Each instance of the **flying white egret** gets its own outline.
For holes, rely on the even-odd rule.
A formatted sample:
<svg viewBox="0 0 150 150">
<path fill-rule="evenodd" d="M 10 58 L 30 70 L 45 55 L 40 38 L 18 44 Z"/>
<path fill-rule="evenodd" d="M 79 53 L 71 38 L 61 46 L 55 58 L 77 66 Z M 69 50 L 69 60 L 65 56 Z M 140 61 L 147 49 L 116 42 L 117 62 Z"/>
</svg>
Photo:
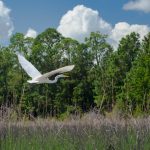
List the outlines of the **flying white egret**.
<svg viewBox="0 0 150 150">
<path fill-rule="evenodd" d="M 20 54 L 16 54 L 18 55 L 19 64 L 20 63 L 22 67 L 26 72 L 32 79 L 33 80 L 29 80 L 26 82 L 31 83 L 35 83 L 39 84 L 44 83 L 56 83 L 58 79 L 58 78 L 63 77 L 69 77 L 61 73 L 64 73 L 70 71 L 74 68 L 74 65 L 71 65 L 60 68 L 44 74 L 42 74 L 27 60 Z M 54 75 L 57 75 L 55 74 L 60 74 L 56 76 L 54 80 L 49 80 L 49 76 L 50 77 Z"/>
</svg>

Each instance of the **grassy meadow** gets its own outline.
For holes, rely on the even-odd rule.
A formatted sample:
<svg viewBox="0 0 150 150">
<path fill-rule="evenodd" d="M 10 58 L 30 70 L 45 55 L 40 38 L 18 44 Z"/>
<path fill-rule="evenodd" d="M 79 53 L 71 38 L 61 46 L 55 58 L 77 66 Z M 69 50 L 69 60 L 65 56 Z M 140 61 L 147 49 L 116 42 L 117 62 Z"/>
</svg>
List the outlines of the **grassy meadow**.
<svg viewBox="0 0 150 150">
<path fill-rule="evenodd" d="M 144 118 L 140 118 L 134 119 L 136 118 L 125 119 L 118 117 L 105 117 L 92 112 L 85 115 L 81 118 L 73 116 L 63 121 L 54 119 L 42 119 L 38 118 L 32 121 L 23 120 L 13 121 L 1 119 L 0 124 L 0 149 L 5 150 L 150 150 L 150 117 Z"/>
</svg>

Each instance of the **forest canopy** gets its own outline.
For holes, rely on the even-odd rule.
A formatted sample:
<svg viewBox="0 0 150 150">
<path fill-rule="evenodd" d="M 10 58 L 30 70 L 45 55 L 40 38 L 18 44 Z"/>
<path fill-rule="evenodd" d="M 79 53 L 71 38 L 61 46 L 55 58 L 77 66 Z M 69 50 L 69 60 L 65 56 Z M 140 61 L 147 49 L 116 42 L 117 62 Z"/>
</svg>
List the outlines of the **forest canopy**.
<svg viewBox="0 0 150 150">
<path fill-rule="evenodd" d="M 145 36 L 141 42 L 140 39 L 140 35 L 134 32 L 122 38 L 119 43 L 118 48 L 114 49 L 107 41 L 107 36 L 97 32 L 92 32 L 89 37 L 85 38 L 85 42 L 81 43 L 73 39 L 64 37 L 54 29 L 48 28 L 34 39 L 32 38 L 26 37 L 21 33 L 14 34 L 10 39 L 10 44 L 7 46 L 0 46 L 0 106 L 12 107 L 18 115 L 20 112 L 25 115 L 33 112 L 39 116 L 55 116 L 57 117 L 66 116 L 70 114 L 81 114 L 89 111 L 93 109 L 97 109 L 104 114 L 108 112 L 114 112 L 114 111 L 136 116 L 143 114 L 150 114 L 150 33 Z M 68 65 L 75 65 L 75 69 L 68 73 L 69 78 L 61 79 L 55 84 L 30 84 L 26 81 L 30 78 L 21 67 L 16 56 L 16 52 L 22 53 L 35 67 L 43 73 Z"/>
</svg>

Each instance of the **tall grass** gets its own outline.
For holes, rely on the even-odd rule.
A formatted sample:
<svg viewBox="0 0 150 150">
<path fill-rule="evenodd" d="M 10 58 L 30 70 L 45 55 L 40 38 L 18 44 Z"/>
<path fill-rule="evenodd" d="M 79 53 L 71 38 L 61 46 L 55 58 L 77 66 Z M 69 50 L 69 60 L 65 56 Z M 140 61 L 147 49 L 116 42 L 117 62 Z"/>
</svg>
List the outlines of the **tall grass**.
<svg viewBox="0 0 150 150">
<path fill-rule="evenodd" d="M 128 119 L 122 119 L 118 117 L 110 118 L 104 117 L 93 112 L 85 115 L 81 118 L 72 118 L 62 121 L 51 119 L 37 119 L 34 121 L 15 121 L 15 122 L 7 120 L 2 120 L 0 123 L 0 149 L 5 150 L 97 150 L 150 150 L 150 117 L 136 119 L 132 118 Z"/>
</svg>

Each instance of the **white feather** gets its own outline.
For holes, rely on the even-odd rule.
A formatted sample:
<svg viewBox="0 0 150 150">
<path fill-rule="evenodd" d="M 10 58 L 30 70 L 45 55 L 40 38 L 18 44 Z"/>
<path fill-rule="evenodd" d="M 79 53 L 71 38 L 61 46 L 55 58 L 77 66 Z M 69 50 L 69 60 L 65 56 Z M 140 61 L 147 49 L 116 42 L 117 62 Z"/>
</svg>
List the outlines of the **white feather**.
<svg viewBox="0 0 150 150">
<path fill-rule="evenodd" d="M 32 79 L 38 76 L 41 76 L 42 75 L 30 62 L 25 59 L 22 55 L 18 54 L 18 58 L 19 62 L 20 63 L 22 67 L 26 72 Z"/>
<path fill-rule="evenodd" d="M 58 78 L 63 77 L 68 77 L 62 74 L 62 73 L 70 71 L 74 68 L 74 65 L 71 65 L 60 68 L 44 74 L 42 75 L 32 64 L 21 55 L 20 54 L 16 54 L 18 55 L 19 64 L 20 63 L 22 67 L 26 72 L 32 79 L 32 80 L 27 81 L 30 83 L 39 83 L 37 84 L 44 83 L 56 83 L 58 79 Z M 57 75 L 53 81 L 48 79 L 48 77 L 52 77 L 51 76 L 56 74 L 60 74 L 62 75 Z"/>
</svg>

